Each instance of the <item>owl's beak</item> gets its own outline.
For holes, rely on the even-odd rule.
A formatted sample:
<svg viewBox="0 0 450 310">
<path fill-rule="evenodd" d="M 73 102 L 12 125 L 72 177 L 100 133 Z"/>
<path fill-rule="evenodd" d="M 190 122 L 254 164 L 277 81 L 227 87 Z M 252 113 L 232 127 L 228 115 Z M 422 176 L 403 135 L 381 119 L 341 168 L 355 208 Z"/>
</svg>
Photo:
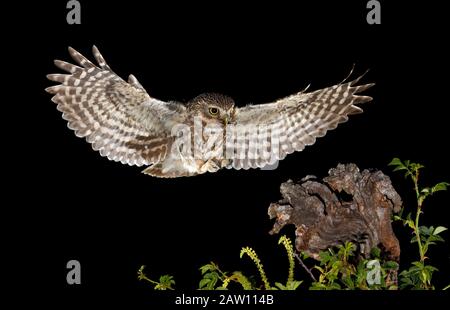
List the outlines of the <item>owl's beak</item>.
<svg viewBox="0 0 450 310">
<path fill-rule="evenodd" d="M 226 114 L 223 119 L 223 122 L 226 127 L 228 123 L 228 117 Z"/>
</svg>

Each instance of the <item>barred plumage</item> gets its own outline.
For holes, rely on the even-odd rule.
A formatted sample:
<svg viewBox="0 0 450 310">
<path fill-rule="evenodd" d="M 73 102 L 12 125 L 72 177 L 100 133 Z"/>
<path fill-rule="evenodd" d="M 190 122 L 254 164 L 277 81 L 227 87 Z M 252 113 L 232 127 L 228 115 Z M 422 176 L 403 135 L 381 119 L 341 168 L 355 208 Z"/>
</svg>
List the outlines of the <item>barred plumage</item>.
<svg viewBox="0 0 450 310">
<path fill-rule="evenodd" d="M 345 82 L 326 88 L 310 92 L 303 91 L 271 103 L 245 106 L 241 108 L 235 107 L 234 102 L 231 98 L 218 94 L 202 94 L 186 104 L 174 102 L 164 102 L 151 97 L 134 76 L 130 75 L 127 83 L 113 72 L 95 46 L 92 51 L 98 66 L 70 47 L 69 52 L 77 65 L 55 59 L 55 65 L 70 74 L 48 74 L 48 79 L 60 83 L 45 90 L 54 95 L 52 99 L 68 124 L 78 137 L 85 137 L 95 150 L 109 159 L 131 165 L 149 166 L 144 172 L 151 175 L 162 177 L 190 176 L 207 172 L 214 172 L 224 167 L 238 169 L 261 168 L 276 161 L 281 160 L 294 151 L 300 151 L 348 119 L 348 115 L 361 113 L 362 109 L 356 105 L 372 100 L 372 97 L 357 95 L 374 84 L 357 85 L 362 76 L 350 82 Z M 200 119 L 200 123 L 207 126 L 198 136 L 205 145 L 209 137 L 205 133 L 209 125 L 218 127 L 223 133 L 218 133 L 219 141 L 211 143 L 216 147 L 224 147 L 223 152 L 210 157 L 196 157 L 193 150 L 183 153 L 179 144 L 175 143 L 181 134 L 173 129 L 183 125 L 195 133 L 195 118 Z M 192 137 L 184 141 L 184 147 L 190 144 Z"/>
<path fill-rule="evenodd" d="M 356 95 L 374 85 L 374 83 L 356 86 L 362 76 L 350 82 L 343 83 L 309 93 L 301 92 L 268 104 L 252 105 L 239 109 L 236 118 L 236 122 L 243 125 L 254 124 L 267 125 L 267 130 L 271 131 L 272 135 L 279 139 L 279 152 L 275 152 L 270 159 L 259 158 L 251 161 L 248 156 L 232 162 L 232 167 L 236 169 L 260 168 L 272 163 L 277 160 L 281 160 L 294 151 L 301 151 L 308 145 L 314 144 L 317 138 L 324 136 L 328 130 L 335 129 L 339 124 L 348 121 L 348 115 L 362 113 L 362 109 L 355 105 L 373 100 L 368 96 L 362 96 Z M 244 141 L 236 142 L 238 148 L 246 154 L 251 153 L 249 146 L 249 138 Z"/>
<path fill-rule="evenodd" d="M 130 76 L 130 83 L 126 83 L 112 71 L 94 45 L 93 52 L 99 66 L 98 67 L 72 48 L 69 48 L 69 52 L 72 57 L 81 67 L 63 61 L 55 60 L 55 65 L 61 69 L 72 74 L 48 74 L 48 79 L 62 84 L 49 87 L 45 91 L 55 95 L 51 100 L 58 104 L 57 109 L 63 113 L 63 118 L 68 121 L 68 127 L 73 130 L 78 137 L 85 137 L 88 142 L 92 144 L 93 149 L 99 151 L 101 155 L 115 161 L 119 161 L 125 164 L 141 166 L 158 162 L 165 157 L 169 146 L 173 138 L 164 133 L 165 125 L 162 117 L 176 112 L 164 103 L 149 97 L 134 77 Z M 153 108 L 161 114 L 154 115 Z"/>
</svg>

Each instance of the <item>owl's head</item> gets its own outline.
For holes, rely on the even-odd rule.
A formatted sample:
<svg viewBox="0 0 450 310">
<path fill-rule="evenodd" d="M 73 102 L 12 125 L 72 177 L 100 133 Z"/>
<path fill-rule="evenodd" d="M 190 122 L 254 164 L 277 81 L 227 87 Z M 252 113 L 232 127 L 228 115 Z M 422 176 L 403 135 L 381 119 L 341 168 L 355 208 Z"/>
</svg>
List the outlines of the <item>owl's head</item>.
<svg viewBox="0 0 450 310">
<path fill-rule="evenodd" d="M 212 122 L 216 122 L 226 124 L 234 121 L 235 109 L 235 103 L 233 99 L 227 96 L 216 93 L 204 93 L 194 98 L 188 102 L 187 107 L 196 114 L 200 114 L 206 121 Z"/>
</svg>

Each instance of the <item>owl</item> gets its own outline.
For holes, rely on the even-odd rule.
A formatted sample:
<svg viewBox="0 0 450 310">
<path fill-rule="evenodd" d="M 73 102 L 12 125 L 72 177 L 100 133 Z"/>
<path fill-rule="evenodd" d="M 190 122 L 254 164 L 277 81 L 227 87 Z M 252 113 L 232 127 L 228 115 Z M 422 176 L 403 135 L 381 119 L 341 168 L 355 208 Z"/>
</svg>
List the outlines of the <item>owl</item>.
<svg viewBox="0 0 450 310">
<path fill-rule="evenodd" d="M 202 94 L 185 103 L 159 100 L 150 96 L 136 78 L 131 74 L 126 82 L 112 71 L 97 48 L 93 46 L 93 52 L 97 65 L 69 46 L 69 52 L 76 64 L 55 60 L 55 65 L 69 74 L 48 74 L 47 79 L 60 83 L 45 89 L 53 95 L 52 100 L 76 136 L 85 138 L 100 155 L 124 164 L 146 167 L 143 173 L 157 177 L 169 178 L 198 175 L 208 172 L 215 172 L 223 168 L 236 169 L 262 168 L 275 163 L 296 151 L 301 151 L 308 145 L 314 144 L 317 138 L 325 135 L 328 130 L 335 129 L 339 124 L 347 121 L 349 115 L 361 113 L 362 109 L 356 105 L 371 101 L 372 97 L 357 95 L 371 87 L 373 83 L 358 85 L 362 76 L 350 81 L 345 80 L 333 86 L 310 92 L 305 89 L 297 93 L 269 103 L 237 107 L 233 99 L 227 96 L 215 93 Z"/>
</svg>

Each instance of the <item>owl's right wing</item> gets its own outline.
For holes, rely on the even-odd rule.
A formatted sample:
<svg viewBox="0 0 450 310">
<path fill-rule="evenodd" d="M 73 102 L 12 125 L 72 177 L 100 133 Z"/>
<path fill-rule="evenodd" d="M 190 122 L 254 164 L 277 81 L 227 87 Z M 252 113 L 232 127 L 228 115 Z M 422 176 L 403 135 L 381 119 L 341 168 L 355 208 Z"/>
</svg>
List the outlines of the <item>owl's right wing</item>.
<svg viewBox="0 0 450 310">
<path fill-rule="evenodd" d="M 98 66 L 73 49 L 69 47 L 69 53 L 79 66 L 55 59 L 55 65 L 71 74 L 47 74 L 48 79 L 61 83 L 47 88 L 46 91 L 54 95 L 52 101 L 57 103 L 57 109 L 63 113 L 63 118 L 68 121 L 68 127 L 73 130 L 78 137 L 85 137 L 88 142 L 92 144 L 93 149 L 98 151 L 109 159 L 131 165 L 149 165 L 163 160 L 169 151 L 173 140 L 171 129 L 174 124 L 183 121 L 185 117 L 185 107 L 181 104 L 161 101 L 150 97 L 134 76 L 130 75 L 127 83 L 112 71 L 94 45 L 93 52 Z"/>
</svg>

